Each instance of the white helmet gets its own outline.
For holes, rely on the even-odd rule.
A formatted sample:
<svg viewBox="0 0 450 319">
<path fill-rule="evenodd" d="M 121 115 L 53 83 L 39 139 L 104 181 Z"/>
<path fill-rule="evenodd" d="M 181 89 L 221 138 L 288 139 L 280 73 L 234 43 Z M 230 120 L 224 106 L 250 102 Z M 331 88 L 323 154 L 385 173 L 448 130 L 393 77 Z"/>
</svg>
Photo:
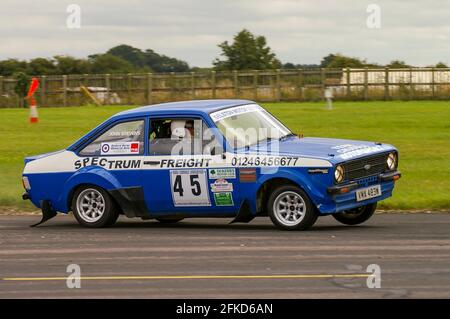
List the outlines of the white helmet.
<svg viewBox="0 0 450 319">
<path fill-rule="evenodd" d="M 185 130 L 186 121 L 184 120 L 172 120 L 171 123 L 171 139 L 178 140 L 184 138 L 186 135 L 186 128 Z"/>
</svg>

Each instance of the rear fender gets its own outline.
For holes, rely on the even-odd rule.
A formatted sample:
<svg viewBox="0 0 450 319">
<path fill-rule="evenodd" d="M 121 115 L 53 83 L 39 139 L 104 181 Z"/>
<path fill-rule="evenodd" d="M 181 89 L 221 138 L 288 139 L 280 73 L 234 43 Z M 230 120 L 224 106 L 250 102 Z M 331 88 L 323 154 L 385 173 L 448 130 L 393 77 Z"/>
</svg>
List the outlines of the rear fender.
<svg viewBox="0 0 450 319">
<path fill-rule="evenodd" d="M 107 190 L 117 189 L 122 187 L 119 181 L 108 171 L 103 168 L 97 166 L 93 167 L 86 167 L 79 170 L 70 177 L 64 185 L 64 186 L 58 201 L 58 211 L 67 212 L 70 210 L 70 202 L 73 192 L 79 185 L 86 184 L 92 184 Z"/>
</svg>

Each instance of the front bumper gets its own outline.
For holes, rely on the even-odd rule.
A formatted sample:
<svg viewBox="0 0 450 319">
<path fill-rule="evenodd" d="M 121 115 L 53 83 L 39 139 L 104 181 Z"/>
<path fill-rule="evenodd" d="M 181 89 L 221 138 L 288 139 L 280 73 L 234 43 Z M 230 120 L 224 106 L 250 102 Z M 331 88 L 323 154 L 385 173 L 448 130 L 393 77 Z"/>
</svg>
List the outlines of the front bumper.
<svg viewBox="0 0 450 319">
<path fill-rule="evenodd" d="M 329 200 L 316 206 L 322 215 L 332 214 L 370 204 L 383 200 L 392 196 L 392 192 L 394 188 L 395 181 L 401 177 L 401 173 L 397 171 L 384 173 L 359 180 L 352 181 L 341 185 L 335 185 L 327 188 Z M 381 186 L 381 195 L 373 198 L 362 201 L 356 201 L 356 193 L 358 189 L 367 187 L 378 184 Z"/>
<path fill-rule="evenodd" d="M 332 195 L 336 195 L 345 194 L 350 192 L 362 186 L 356 181 L 352 181 L 347 183 L 339 185 L 332 186 L 327 188 L 327 190 L 328 194 Z M 391 172 L 383 173 L 378 175 L 378 181 L 379 183 L 384 182 L 396 181 L 397 180 L 401 177 L 401 172 L 396 170 Z"/>
</svg>

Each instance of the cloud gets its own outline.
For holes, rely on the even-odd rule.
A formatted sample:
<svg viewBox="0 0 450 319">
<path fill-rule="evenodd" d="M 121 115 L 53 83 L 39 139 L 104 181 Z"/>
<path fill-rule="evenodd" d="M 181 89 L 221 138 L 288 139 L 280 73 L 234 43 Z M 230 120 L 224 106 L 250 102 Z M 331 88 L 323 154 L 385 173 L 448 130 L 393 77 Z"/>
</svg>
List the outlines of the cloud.
<svg viewBox="0 0 450 319">
<path fill-rule="evenodd" d="M 381 6 L 381 29 L 370 29 L 366 27 L 367 5 L 375 1 L 325 0 L 308 1 L 298 0 L 251 0 L 241 1 L 161 0 L 141 1 L 95 0 L 61 0 L 19 1 L 3 0 L 0 16 L 0 59 L 12 57 L 26 59 L 41 56 L 49 57 L 58 54 L 65 54 L 81 57 L 104 51 L 117 44 L 126 43 L 143 49 L 150 48 L 158 52 L 185 60 L 196 66 L 210 66 L 212 61 L 221 53 L 216 45 L 225 40 L 231 40 L 233 35 L 244 27 L 257 34 L 265 35 L 269 44 L 283 62 L 318 63 L 322 57 L 329 53 L 336 52 L 361 57 L 373 62 L 386 63 L 394 59 L 404 59 L 410 64 L 427 65 L 440 61 L 449 62 L 448 54 L 450 47 L 448 43 L 450 2 L 438 0 L 420 1 L 380 0 L 375 2 Z M 82 29 L 70 29 L 66 28 L 67 6 L 75 1 L 82 9 Z"/>
</svg>

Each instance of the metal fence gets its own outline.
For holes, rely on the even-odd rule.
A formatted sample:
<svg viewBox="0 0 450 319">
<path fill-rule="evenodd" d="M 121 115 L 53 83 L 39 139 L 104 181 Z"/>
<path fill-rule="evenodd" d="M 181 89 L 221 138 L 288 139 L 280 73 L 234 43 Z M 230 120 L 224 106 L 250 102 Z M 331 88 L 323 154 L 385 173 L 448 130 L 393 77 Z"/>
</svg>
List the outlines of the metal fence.
<svg viewBox="0 0 450 319">
<path fill-rule="evenodd" d="M 239 98 L 265 102 L 270 101 L 317 101 L 323 99 L 325 89 L 331 88 L 335 100 L 376 100 L 403 99 L 407 100 L 428 99 L 450 99 L 450 69 L 426 68 L 394 69 L 383 68 L 373 69 L 307 69 L 285 70 L 245 71 L 173 73 L 167 74 L 156 73 L 140 74 L 99 74 L 39 76 L 40 86 L 35 95 L 39 106 L 73 106 L 93 103 L 88 96 L 84 95 L 80 87 L 85 86 L 103 104 L 131 104 L 140 105 L 171 101 L 195 99 Z M 16 84 L 15 78 L 0 77 L 0 107 L 17 107 L 23 104 L 13 90 Z"/>
</svg>

